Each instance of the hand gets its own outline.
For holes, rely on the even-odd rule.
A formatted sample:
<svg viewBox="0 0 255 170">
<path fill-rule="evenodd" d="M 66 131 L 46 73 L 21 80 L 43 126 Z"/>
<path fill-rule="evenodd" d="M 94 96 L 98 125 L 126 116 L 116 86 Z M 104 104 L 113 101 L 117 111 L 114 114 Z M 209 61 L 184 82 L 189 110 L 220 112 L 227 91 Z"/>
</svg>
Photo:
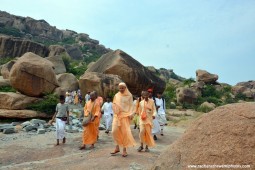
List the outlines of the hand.
<svg viewBox="0 0 255 170">
<path fill-rule="evenodd" d="M 91 122 L 95 120 L 95 116 L 92 116 L 91 121 Z"/>
<path fill-rule="evenodd" d="M 128 117 L 132 120 L 134 116 L 132 115 L 131 115 Z"/>
<path fill-rule="evenodd" d="M 155 119 L 155 116 L 152 116 L 153 119 Z"/>
</svg>

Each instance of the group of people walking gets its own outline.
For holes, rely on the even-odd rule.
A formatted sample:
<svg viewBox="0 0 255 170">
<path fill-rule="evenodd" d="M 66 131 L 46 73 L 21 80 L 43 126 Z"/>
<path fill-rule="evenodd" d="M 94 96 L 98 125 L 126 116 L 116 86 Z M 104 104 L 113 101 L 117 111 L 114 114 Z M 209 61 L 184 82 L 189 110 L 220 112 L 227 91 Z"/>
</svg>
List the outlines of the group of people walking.
<svg viewBox="0 0 255 170">
<path fill-rule="evenodd" d="M 84 107 L 84 117 L 90 115 L 90 121 L 82 128 L 84 128 L 82 136 L 82 145 L 80 148 L 80 150 L 86 149 L 87 145 L 91 145 L 90 148 L 94 148 L 94 144 L 97 142 L 99 135 L 99 131 L 100 119 L 104 113 L 104 118 L 106 126 L 106 133 L 109 133 L 110 129 L 110 126 L 112 126 L 112 136 L 115 144 L 115 148 L 111 154 L 114 155 L 120 152 L 120 147 L 123 148 L 122 152 L 122 156 L 125 157 L 127 156 L 127 147 L 135 146 L 136 143 L 132 134 L 130 126 L 131 120 L 136 116 L 135 120 L 136 126 L 139 126 L 139 135 L 141 146 L 137 149 L 140 153 L 143 149 L 145 152 L 149 152 L 149 147 L 153 147 L 155 144 L 155 140 L 157 139 L 156 134 L 159 133 L 163 136 L 163 128 L 166 122 L 164 101 L 162 98 L 160 92 L 157 97 L 153 100 L 151 88 L 146 91 L 142 91 L 141 97 L 134 102 L 132 94 L 129 91 L 125 83 L 120 83 L 118 87 L 119 91 L 114 97 L 112 103 L 110 98 L 107 98 L 105 103 L 103 105 L 103 101 L 102 97 L 99 97 L 96 92 L 90 92 L 89 99 L 86 103 Z M 66 105 L 60 96 L 60 102 L 56 108 L 56 112 L 53 117 L 52 120 L 56 119 L 57 145 L 59 145 L 59 140 L 63 138 L 63 143 L 67 142 L 62 129 L 63 125 L 64 127 L 65 118 L 63 117 L 67 117 L 66 121 L 68 122 L 69 112 L 68 105 Z"/>
</svg>

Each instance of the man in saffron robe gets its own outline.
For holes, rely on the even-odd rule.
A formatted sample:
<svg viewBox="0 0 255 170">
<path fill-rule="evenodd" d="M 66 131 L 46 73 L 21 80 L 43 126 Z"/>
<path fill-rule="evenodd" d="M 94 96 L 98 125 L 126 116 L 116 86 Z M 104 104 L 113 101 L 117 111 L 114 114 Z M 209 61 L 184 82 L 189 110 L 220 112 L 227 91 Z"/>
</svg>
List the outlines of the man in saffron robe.
<svg viewBox="0 0 255 170">
<path fill-rule="evenodd" d="M 84 116 L 87 116 L 90 112 L 92 115 L 91 122 L 86 126 L 84 127 L 83 136 L 82 135 L 83 140 L 83 144 L 80 148 L 80 150 L 85 149 L 87 144 L 88 145 L 91 144 L 91 147 L 89 148 L 93 149 L 94 147 L 95 142 L 96 144 L 98 133 L 98 128 L 96 124 L 99 118 L 98 115 L 100 115 L 100 110 L 101 108 L 98 102 L 96 102 L 96 97 L 95 93 L 91 93 L 90 96 L 90 100 L 85 104 L 84 111 Z"/>
<path fill-rule="evenodd" d="M 140 125 L 140 134 L 139 134 L 141 145 L 138 149 L 138 152 L 141 152 L 144 148 L 143 149 L 143 144 L 146 144 L 145 151 L 145 152 L 149 152 L 149 150 L 148 146 L 153 147 L 151 146 L 155 146 L 155 144 L 154 140 L 152 136 L 152 133 L 153 119 L 155 119 L 156 113 L 157 115 L 155 104 L 153 99 L 149 99 L 149 94 L 147 91 L 143 91 L 142 93 L 142 97 L 144 98 L 140 103 L 139 109 L 140 121 L 139 119 Z"/>
<path fill-rule="evenodd" d="M 123 82 L 119 84 L 119 92 L 114 96 L 113 103 L 113 110 L 114 114 L 112 126 L 112 133 L 115 144 L 116 142 L 116 147 L 114 151 L 110 154 L 114 155 L 119 152 L 120 152 L 120 146 L 123 147 L 123 152 L 122 156 L 126 158 L 127 154 L 126 148 L 135 145 L 135 141 L 133 137 L 131 132 L 130 123 L 133 117 L 133 99 L 132 95 L 129 91 L 125 83 L 124 84 Z"/>
</svg>

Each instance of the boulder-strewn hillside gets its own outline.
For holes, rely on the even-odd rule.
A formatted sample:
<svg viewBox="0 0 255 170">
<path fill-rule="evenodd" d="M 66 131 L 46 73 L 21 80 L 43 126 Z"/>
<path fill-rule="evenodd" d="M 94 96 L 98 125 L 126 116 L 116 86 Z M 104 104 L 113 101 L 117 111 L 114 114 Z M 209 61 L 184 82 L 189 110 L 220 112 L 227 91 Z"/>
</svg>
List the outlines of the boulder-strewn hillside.
<svg viewBox="0 0 255 170">
<path fill-rule="evenodd" d="M 32 18 L 28 17 L 15 16 L 3 11 L 0 11 L 0 34 L 16 37 L 15 39 L 11 38 L 0 38 L 0 58 L 9 57 L 20 57 L 26 52 L 42 53 L 42 57 L 46 57 L 48 53 L 47 46 L 54 44 L 58 44 L 64 46 L 69 55 L 74 59 L 82 60 L 83 59 L 88 63 L 94 58 L 98 58 L 102 55 L 110 51 L 110 50 L 99 44 L 99 41 L 90 38 L 89 35 L 83 33 L 79 34 L 77 32 L 70 30 L 60 30 L 55 27 L 50 25 L 44 20 L 36 20 Z M 47 47 L 44 47 L 32 42 L 37 42 L 42 44 Z M 41 51 L 43 50 L 43 54 Z"/>
</svg>

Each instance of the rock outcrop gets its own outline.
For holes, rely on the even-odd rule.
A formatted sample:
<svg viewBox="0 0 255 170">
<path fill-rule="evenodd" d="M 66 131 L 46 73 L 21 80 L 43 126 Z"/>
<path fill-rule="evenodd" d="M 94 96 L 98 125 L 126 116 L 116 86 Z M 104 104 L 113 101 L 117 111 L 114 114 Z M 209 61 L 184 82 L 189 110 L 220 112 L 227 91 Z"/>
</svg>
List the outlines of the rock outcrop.
<svg viewBox="0 0 255 170">
<path fill-rule="evenodd" d="M 38 111 L 26 110 L 12 110 L 0 109 L 0 117 L 9 118 L 27 119 L 30 118 L 48 118 L 52 117 L 52 115 L 48 115 L 44 113 L 36 112 Z"/>
<path fill-rule="evenodd" d="M 255 163 L 254 155 L 255 151 L 255 109 L 255 103 L 240 103 L 236 104 L 226 105 L 218 108 L 204 115 L 193 123 L 181 138 L 168 147 L 165 152 L 162 153 L 155 162 L 155 164 L 152 169 L 155 170 L 166 170 L 170 169 L 179 170 L 186 170 L 190 169 L 187 165 L 251 165 L 250 169 L 254 169 Z M 235 169 L 234 167 L 229 169 Z"/>
<path fill-rule="evenodd" d="M 204 70 L 197 70 L 196 73 L 196 80 L 199 82 L 204 82 L 206 84 L 215 84 L 218 79 L 218 75 L 214 74 L 212 74 Z"/>
<path fill-rule="evenodd" d="M 88 69 L 87 69 L 86 73 L 91 72 L 96 72 L 100 73 L 118 75 L 127 85 L 129 89 L 132 94 L 140 94 L 142 90 L 145 90 L 149 88 L 153 88 L 155 93 L 158 92 L 163 92 L 165 88 L 166 84 L 164 81 L 156 76 L 150 71 L 137 61 L 130 56 L 124 52 L 120 50 L 115 50 L 117 51 L 110 52 L 104 55 L 94 64 Z"/>
<path fill-rule="evenodd" d="M 85 74 L 80 77 L 79 82 L 80 89 L 82 93 L 83 97 L 89 91 L 97 91 L 100 96 L 106 97 L 111 94 L 115 94 L 118 90 L 118 84 L 122 81 L 119 76 L 110 74 L 105 74 L 94 72 L 86 72 Z"/>
<path fill-rule="evenodd" d="M 1 70 L 0 71 L 1 71 L 1 75 L 2 75 L 4 79 L 9 79 L 9 77 L 10 71 L 12 67 L 16 62 L 16 60 L 12 60 L 7 63 L 3 65 L 2 66 Z"/>
<path fill-rule="evenodd" d="M 0 58 L 8 57 L 12 57 L 12 58 L 21 56 L 25 53 L 28 52 L 32 52 L 40 56 L 44 57 L 48 56 L 49 52 L 48 48 L 45 46 L 41 44 L 27 40 L 22 39 L 18 38 L 14 38 L 7 36 L 0 36 Z"/>
<path fill-rule="evenodd" d="M 57 56 L 65 52 L 66 52 L 65 48 L 59 45 L 50 45 L 49 48 L 49 53 L 48 57 Z"/>
<path fill-rule="evenodd" d="M 9 79 L 4 79 L 1 75 L 0 77 L 0 87 L 6 86 L 10 86 L 10 82 Z"/>
<path fill-rule="evenodd" d="M 53 92 L 54 89 L 59 86 L 53 69 L 53 64 L 49 61 L 37 55 L 30 52 L 28 52 L 18 59 L 17 61 L 13 66 L 10 73 L 10 80 L 11 86 L 23 94 L 27 95 L 28 96 L 36 97 L 44 95 L 45 93 L 49 93 Z"/>
<path fill-rule="evenodd" d="M 181 88 L 177 88 L 176 91 L 177 102 L 180 103 L 187 103 L 192 104 L 196 101 L 198 96 L 196 92 L 193 90 L 189 88 L 183 87 L 179 87 Z"/>
<path fill-rule="evenodd" d="M 232 87 L 232 91 L 234 95 L 241 94 L 243 94 L 245 97 L 253 99 L 251 98 L 254 98 L 255 100 L 255 81 L 249 81 L 247 82 L 242 82 L 238 83 L 234 86 Z"/>
<path fill-rule="evenodd" d="M 29 97 L 21 94 L 9 92 L 0 92 L 0 109 L 16 110 L 20 110 L 25 109 L 28 105 L 39 101 L 40 100 L 39 98 Z"/>
<path fill-rule="evenodd" d="M 50 60 L 48 61 L 52 62 L 54 69 L 55 74 L 59 74 L 64 73 L 66 72 L 66 68 L 62 58 L 60 55 L 56 55 L 56 56 L 47 57 L 44 59 Z"/>
<path fill-rule="evenodd" d="M 57 80 L 59 84 L 60 88 L 66 92 L 67 91 L 77 91 L 79 88 L 79 82 L 75 76 L 73 74 L 69 73 L 62 73 L 64 74 L 60 74 L 56 76 Z"/>
</svg>

